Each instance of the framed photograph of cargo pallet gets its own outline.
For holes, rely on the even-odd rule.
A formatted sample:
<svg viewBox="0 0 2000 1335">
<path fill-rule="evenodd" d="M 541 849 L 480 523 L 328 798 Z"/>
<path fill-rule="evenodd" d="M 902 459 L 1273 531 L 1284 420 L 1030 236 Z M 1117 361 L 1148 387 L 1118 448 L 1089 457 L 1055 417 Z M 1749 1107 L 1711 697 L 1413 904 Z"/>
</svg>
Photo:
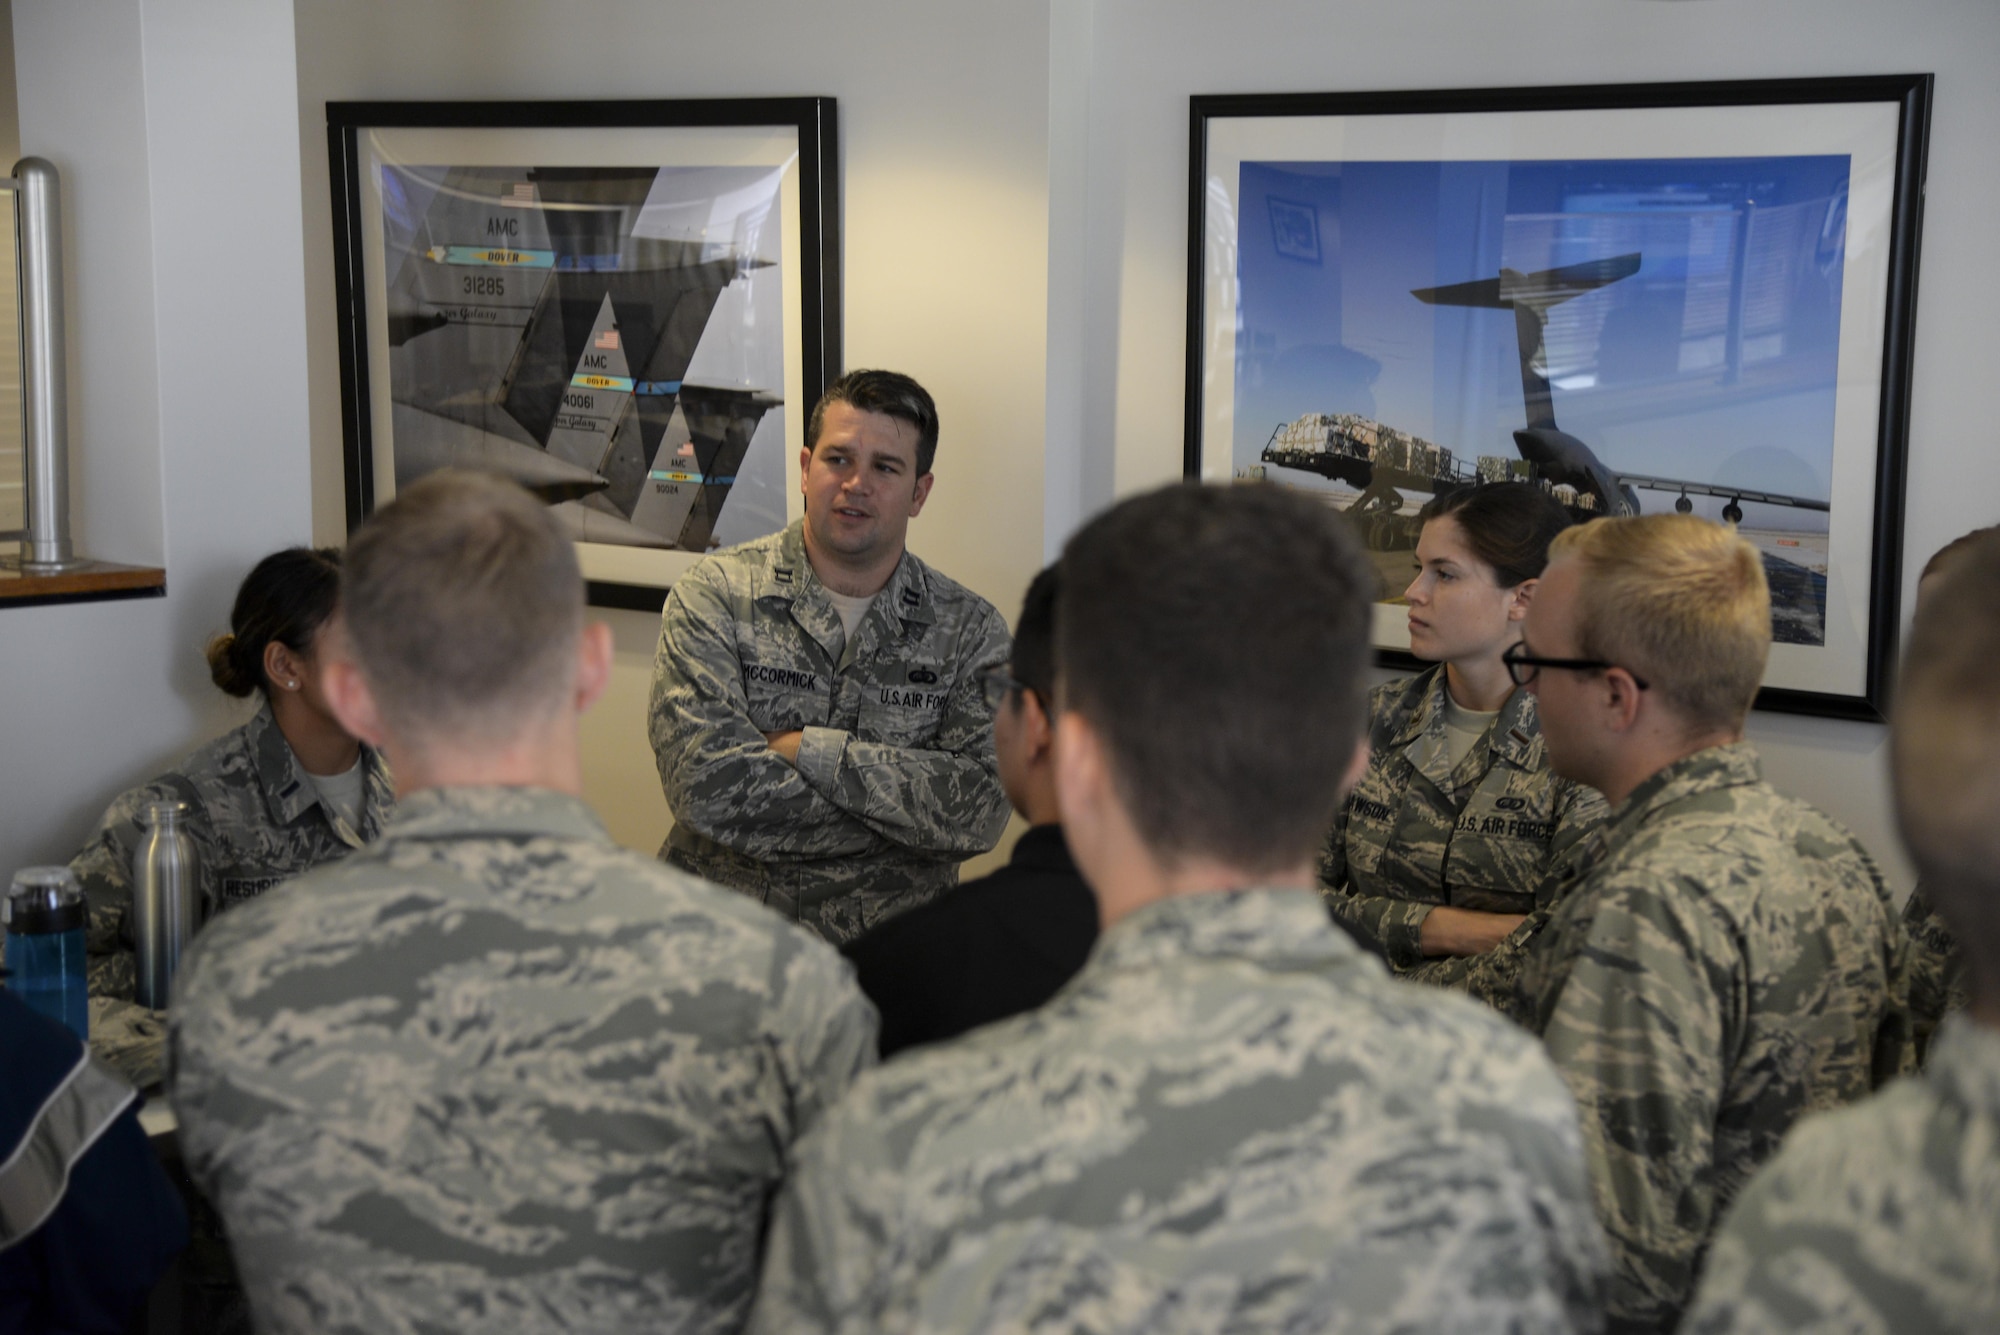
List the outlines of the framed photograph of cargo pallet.
<svg viewBox="0 0 2000 1335">
<path fill-rule="evenodd" d="M 1676 510 L 1733 523 L 1762 553 L 1773 596 L 1773 650 L 1759 707 L 1874 720 L 1885 712 L 1898 624 L 1904 459 L 1931 75 L 1773 81 L 1346 94 L 1195 96 L 1191 101 L 1186 474 L 1209 481 L 1258 480 L 1314 491 L 1355 520 L 1381 573 L 1375 644 L 1387 663 L 1412 665 L 1401 593 L 1413 573 L 1418 509 L 1440 491 L 1511 478 L 1546 487 L 1581 517 Z"/>
<path fill-rule="evenodd" d="M 444 466 L 485 469 L 514 479 L 543 499 L 575 539 L 593 603 L 658 611 L 672 580 L 710 549 L 781 530 L 800 509 L 798 467 L 806 413 L 841 364 L 836 104 L 830 97 L 677 101 L 328 103 L 327 114 L 335 231 L 348 521 L 351 528 L 408 482 Z"/>
</svg>

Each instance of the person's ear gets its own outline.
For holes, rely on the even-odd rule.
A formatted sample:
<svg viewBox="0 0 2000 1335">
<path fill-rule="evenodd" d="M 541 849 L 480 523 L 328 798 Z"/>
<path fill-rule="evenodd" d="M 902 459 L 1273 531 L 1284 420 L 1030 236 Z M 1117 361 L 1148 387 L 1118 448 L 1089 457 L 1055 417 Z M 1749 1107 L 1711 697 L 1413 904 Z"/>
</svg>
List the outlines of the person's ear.
<svg viewBox="0 0 2000 1335">
<path fill-rule="evenodd" d="M 913 518 L 920 514 L 934 482 L 934 474 L 926 472 L 917 479 L 914 488 L 912 501 L 908 515 Z"/>
<path fill-rule="evenodd" d="M 1507 606 L 1507 620 L 1517 623 L 1524 621 L 1539 582 L 1538 578 L 1529 578 L 1522 581 L 1511 590 Z"/>
<path fill-rule="evenodd" d="M 364 678 L 355 664 L 347 658 L 334 658 L 323 665 L 321 687 L 329 709 L 340 726 L 347 734 L 378 750 L 382 749 L 385 737 L 381 713 Z"/>
<path fill-rule="evenodd" d="M 1068 710 L 1056 716 L 1054 731 L 1054 774 L 1058 809 L 1064 826 L 1082 831 L 1096 829 L 1102 822 L 1104 805 L 1110 795 L 1110 775 L 1107 756 L 1100 738 L 1078 711 Z"/>
<path fill-rule="evenodd" d="M 800 455 L 801 491 L 804 494 L 806 486 L 806 479 L 810 472 L 813 451 L 812 447 L 802 447 Z"/>
<path fill-rule="evenodd" d="M 1051 753 L 1054 742 L 1054 726 L 1040 693 L 1031 688 L 1022 687 L 1016 694 L 1016 704 L 1020 734 L 1027 747 L 1030 762 L 1041 762 Z"/>
<path fill-rule="evenodd" d="M 298 690 L 301 682 L 303 665 L 301 657 L 280 641 L 274 639 L 266 643 L 261 664 L 270 687 L 290 691 Z"/>
<path fill-rule="evenodd" d="M 614 653 L 614 639 L 610 626 L 605 622 L 592 621 L 585 625 L 579 638 L 578 665 L 574 691 L 574 710 L 579 715 L 587 711 L 601 696 L 608 686 Z"/>
<path fill-rule="evenodd" d="M 1600 697 L 1606 722 L 1612 731 L 1621 733 L 1629 731 L 1636 725 L 1643 703 L 1643 693 L 1630 672 L 1622 667 L 1614 666 L 1603 670 L 1600 679 L 1602 684 Z"/>
</svg>

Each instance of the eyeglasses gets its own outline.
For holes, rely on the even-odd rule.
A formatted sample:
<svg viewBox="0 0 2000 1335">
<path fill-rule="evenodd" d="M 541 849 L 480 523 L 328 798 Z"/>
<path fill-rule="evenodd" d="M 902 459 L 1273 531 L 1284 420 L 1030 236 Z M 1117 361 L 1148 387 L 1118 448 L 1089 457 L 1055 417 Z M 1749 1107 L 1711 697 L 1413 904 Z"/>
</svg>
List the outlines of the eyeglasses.
<svg viewBox="0 0 2000 1335">
<path fill-rule="evenodd" d="M 989 710 L 997 711 L 1005 700 L 1016 692 L 1028 689 L 1025 685 L 1013 678 L 1007 664 L 996 664 L 981 670 L 976 676 L 987 706 Z"/>
<path fill-rule="evenodd" d="M 1525 643 L 1516 642 L 1500 656 L 1516 686 L 1525 686 L 1534 681 L 1541 669 L 1547 668 L 1575 671 L 1603 671 L 1618 665 L 1604 660 L 1538 657 L 1525 653 Z M 1636 687 L 1642 690 L 1650 688 L 1647 682 L 1625 669 Z"/>
</svg>

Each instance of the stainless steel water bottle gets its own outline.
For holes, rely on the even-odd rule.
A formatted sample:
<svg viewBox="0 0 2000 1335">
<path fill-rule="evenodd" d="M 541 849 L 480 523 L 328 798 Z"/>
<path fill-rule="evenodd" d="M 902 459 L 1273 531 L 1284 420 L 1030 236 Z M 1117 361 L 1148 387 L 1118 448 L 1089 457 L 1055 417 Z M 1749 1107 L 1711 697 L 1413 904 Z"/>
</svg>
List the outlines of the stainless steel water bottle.
<svg viewBox="0 0 2000 1335">
<path fill-rule="evenodd" d="M 167 1008 L 171 984 L 182 954 L 197 927 L 200 904 L 200 873 L 198 852 L 191 837 L 180 824 L 188 805 L 174 800 L 149 803 L 142 821 L 149 833 L 137 851 L 133 873 L 132 930 L 137 954 L 135 999 L 144 1006 L 156 1010 Z"/>
<path fill-rule="evenodd" d="M 28 867 L 16 873 L 4 904 L 7 988 L 32 1008 L 68 1026 L 81 1039 L 89 1039 L 85 947 L 86 902 L 76 876 L 65 866 Z"/>
</svg>

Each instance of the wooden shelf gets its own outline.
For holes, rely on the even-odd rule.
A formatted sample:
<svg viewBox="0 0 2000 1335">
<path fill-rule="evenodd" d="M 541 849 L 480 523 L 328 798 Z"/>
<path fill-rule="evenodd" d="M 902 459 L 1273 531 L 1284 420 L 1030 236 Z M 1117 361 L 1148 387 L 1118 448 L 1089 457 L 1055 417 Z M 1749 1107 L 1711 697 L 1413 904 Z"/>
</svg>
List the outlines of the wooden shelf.
<svg viewBox="0 0 2000 1335">
<path fill-rule="evenodd" d="M 72 570 L 53 575 L 23 574 L 18 557 L 0 557 L 0 607 L 165 596 L 165 573 L 163 569 L 86 560 Z"/>
</svg>

